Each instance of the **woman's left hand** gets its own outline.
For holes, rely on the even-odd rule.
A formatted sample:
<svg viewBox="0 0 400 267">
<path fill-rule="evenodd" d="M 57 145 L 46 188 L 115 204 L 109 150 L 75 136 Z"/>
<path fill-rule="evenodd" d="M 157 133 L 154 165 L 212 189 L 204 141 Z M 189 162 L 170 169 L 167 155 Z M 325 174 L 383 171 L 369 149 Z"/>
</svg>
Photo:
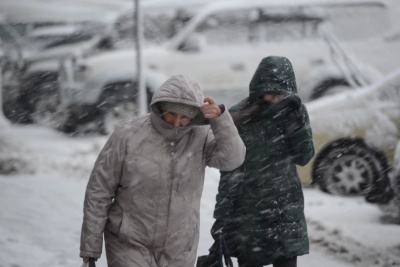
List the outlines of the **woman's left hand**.
<svg viewBox="0 0 400 267">
<path fill-rule="evenodd" d="M 218 117 L 222 114 L 222 112 L 220 108 L 213 98 L 209 97 L 205 97 L 204 102 L 201 107 L 201 110 L 205 118 L 212 119 L 214 119 Z"/>
</svg>

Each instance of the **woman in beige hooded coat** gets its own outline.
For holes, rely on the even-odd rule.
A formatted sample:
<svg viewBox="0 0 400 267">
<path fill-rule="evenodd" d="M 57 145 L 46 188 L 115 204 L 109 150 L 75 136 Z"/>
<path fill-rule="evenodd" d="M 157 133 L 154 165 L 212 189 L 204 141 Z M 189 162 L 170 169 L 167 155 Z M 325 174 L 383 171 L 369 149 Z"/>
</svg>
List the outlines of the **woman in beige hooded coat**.
<svg viewBox="0 0 400 267">
<path fill-rule="evenodd" d="M 100 258 L 104 234 L 108 267 L 189 267 L 195 264 L 199 235 L 199 213 L 206 166 L 213 167 L 226 171 L 232 170 L 243 164 L 245 153 L 245 147 L 241 139 L 229 113 L 220 108 L 211 97 L 204 98 L 198 83 L 182 75 L 176 75 L 167 80 L 154 95 L 151 104 L 151 114 L 137 117 L 123 125 L 113 133 L 102 150 L 96 162 L 87 186 L 84 205 L 84 216 L 81 237 L 81 257 L 86 261 L 90 258 Z"/>
</svg>

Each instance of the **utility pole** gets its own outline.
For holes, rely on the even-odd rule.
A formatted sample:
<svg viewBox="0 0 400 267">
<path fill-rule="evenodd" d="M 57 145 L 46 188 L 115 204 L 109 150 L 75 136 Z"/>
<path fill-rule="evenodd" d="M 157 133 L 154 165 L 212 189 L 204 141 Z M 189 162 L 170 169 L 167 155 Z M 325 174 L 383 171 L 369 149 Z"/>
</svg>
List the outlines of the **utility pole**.
<svg viewBox="0 0 400 267">
<path fill-rule="evenodd" d="M 140 6 L 140 0 L 134 0 L 134 7 L 135 9 L 134 13 L 135 31 L 136 41 L 135 39 L 136 57 L 137 83 L 138 89 L 138 97 L 136 98 L 138 106 L 138 115 L 142 115 L 148 113 L 147 100 L 147 95 L 143 70 L 142 47 L 143 33 L 142 16 Z"/>
<path fill-rule="evenodd" d="M 2 63 L 3 65 L 2 59 L 2 55 L 0 55 L 0 125 L 1 127 L 8 126 L 9 124 L 7 120 L 4 115 L 3 108 L 3 95 L 2 78 L 2 72 L 3 74 L 2 67 Z"/>
</svg>

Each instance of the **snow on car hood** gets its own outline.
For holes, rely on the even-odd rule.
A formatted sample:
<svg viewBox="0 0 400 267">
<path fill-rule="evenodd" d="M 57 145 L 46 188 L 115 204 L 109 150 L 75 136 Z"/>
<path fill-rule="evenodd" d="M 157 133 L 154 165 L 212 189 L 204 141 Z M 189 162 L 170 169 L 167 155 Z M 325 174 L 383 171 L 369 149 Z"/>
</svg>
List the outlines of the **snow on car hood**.
<svg viewBox="0 0 400 267">
<path fill-rule="evenodd" d="M 336 95 L 324 97 L 306 104 L 309 112 L 313 133 L 316 137 L 325 136 L 332 138 L 349 137 L 356 137 L 365 131 L 365 141 L 372 146 L 381 148 L 393 149 L 398 139 L 398 130 L 400 119 L 400 68 L 389 75 L 384 79 L 368 87 L 356 89 L 350 92 L 346 92 Z"/>
</svg>

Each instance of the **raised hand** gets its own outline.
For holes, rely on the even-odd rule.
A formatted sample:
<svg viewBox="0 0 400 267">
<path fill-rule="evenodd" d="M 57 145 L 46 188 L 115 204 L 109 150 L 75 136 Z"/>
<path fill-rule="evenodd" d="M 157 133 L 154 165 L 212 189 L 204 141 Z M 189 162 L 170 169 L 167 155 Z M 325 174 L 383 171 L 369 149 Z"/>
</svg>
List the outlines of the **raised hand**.
<svg viewBox="0 0 400 267">
<path fill-rule="evenodd" d="M 213 98 L 208 96 L 209 97 L 205 97 L 204 102 L 201 107 L 201 110 L 205 118 L 212 119 L 214 119 L 218 117 L 222 114 L 222 112 L 220 108 Z"/>
</svg>

